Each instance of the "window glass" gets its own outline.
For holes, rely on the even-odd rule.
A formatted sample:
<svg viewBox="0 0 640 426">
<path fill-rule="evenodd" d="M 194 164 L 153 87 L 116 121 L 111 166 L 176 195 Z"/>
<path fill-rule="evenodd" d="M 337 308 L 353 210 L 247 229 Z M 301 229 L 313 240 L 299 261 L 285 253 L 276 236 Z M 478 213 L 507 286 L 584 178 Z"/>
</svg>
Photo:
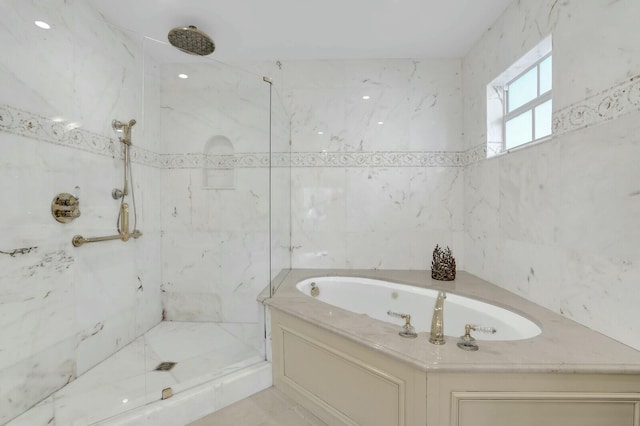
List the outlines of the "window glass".
<svg viewBox="0 0 640 426">
<path fill-rule="evenodd" d="M 549 100 L 535 108 L 535 139 L 538 139 L 547 136 L 551 134 L 552 101 L 553 100 Z"/>
<path fill-rule="evenodd" d="M 539 64 L 540 76 L 540 94 L 543 94 L 547 92 L 552 89 L 552 55 L 547 58 Z"/>
<path fill-rule="evenodd" d="M 537 97 L 537 69 L 534 67 L 516 80 L 513 81 L 508 87 L 508 113 L 514 110 Z"/>
<path fill-rule="evenodd" d="M 514 147 L 532 141 L 532 111 L 527 109 L 527 111 L 513 118 L 506 122 L 505 137 L 506 137 L 505 146 L 507 150 Z"/>
</svg>

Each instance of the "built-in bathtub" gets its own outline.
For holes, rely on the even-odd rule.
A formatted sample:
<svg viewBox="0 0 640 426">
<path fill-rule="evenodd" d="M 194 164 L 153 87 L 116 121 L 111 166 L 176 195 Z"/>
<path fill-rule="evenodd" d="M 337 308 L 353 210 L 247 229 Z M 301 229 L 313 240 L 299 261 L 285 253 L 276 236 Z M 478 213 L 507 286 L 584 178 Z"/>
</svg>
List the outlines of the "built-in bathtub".
<svg viewBox="0 0 640 426">
<path fill-rule="evenodd" d="M 269 307 L 273 376 L 275 386 L 329 424 L 344 425 L 391 426 L 436 425 L 463 426 L 521 424 L 523 411 L 527 413 L 526 423 L 569 426 L 595 425 L 640 425 L 640 352 L 624 345 L 470 274 L 459 271 L 454 282 L 433 281 L 428 271 L 291 270 L 274 284 L 275 295 L 263 295 L 263 301 Z M 441 291 L 447 294 L 444 306 L 445 345 L 434 345 L 428 340 L 435 296 Z M 495 339 L 475 332 L 479 351 L 465 351 L 456 345 L 466 323 L 498 328 Z M 398 335 L 403 321 L 386 316 L 389 310 L 410 314 L 419 336 L 409 340 Z M 312 282 L 317 291 L 311 296 Z"/>
<path fill-rule="evenodd" d="M 417 332 L 429 331 L 438 290 L 413 286 L 369 278 L 341 276 L 324 276 L 305 279 L 296 284 L 296 288 L 303 294 L 325 303 L 379 320 L 401 325 L 405 322 L 388 314 L 389 311 L 411 315 L 411 322 Z M 492 328 L 497 332 L 475 335 L 476 340 L 521 340 L 535 337 L 541 333 L 541 328 L 528 318 L 506 309 L 491 304 L 446 292 L 444 331 L 445 335 L 458 336 L 464 334 L 466 324 Z M 312 287 L 316 287 L 317 295 L 312 295 Z"/>
</svg>

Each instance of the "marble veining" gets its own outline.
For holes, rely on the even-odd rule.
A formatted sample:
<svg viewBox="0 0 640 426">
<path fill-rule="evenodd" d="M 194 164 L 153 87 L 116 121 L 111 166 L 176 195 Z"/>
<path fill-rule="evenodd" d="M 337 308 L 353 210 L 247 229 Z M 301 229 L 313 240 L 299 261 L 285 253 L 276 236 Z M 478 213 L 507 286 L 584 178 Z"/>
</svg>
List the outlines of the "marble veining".
<svg viewBox="0 0 640 426">
<path fill-rule="evenodd" d="M 161 389 L 170 386 L 177 395 L 201 383 L 230 374 L 261 362 L 264 358 L 261 352 L 243 342 L 224 329 L 223 324 L 163 322 L 75 380 L 12 421 L 7 426 L 81 425 L 92 424 L 106 418 L 160 399 Z M 171 371 L 152 371 L 162 361 L 171 361 L 177 363 Z M 68 370 L 72 365 L 57 366 L 60 373 L 70 374 Z M 33 380 L 37 379 L 38 369 L 34 374 Z M 209 400 L 209 412 L 213 408 Z M 106 419 L 105 424 L 111 424 Z"/>
</svg>

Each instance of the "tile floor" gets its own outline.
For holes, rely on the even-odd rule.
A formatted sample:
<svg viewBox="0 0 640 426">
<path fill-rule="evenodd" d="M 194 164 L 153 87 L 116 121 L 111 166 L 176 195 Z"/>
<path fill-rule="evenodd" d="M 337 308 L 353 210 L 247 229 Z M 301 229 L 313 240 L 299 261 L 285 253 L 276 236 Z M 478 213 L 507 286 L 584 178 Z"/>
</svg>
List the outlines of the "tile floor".
<svg viewBox="0 0 640 426">
<path fill-rule="evenodd" d="M 187 426 L 327 426 L 321 420 L 276 389 L 272 387 L 222 409 L 190 424 Z"/>
<path fill-rule="evenodd" d="M 263 361 L 264 357 L 262 351 L 248 345 L 216 323 L 162 322 L 147 333 L 82 375 L 47 399 L 6 425 L 15 426 L 86 425 L 160 399 L 162 388 L 172 387 L 174 394 L 215 378 Z M 158 363 L 167 361 L 178 363 L 169 371 L 154 371 Z"/>
</svg>

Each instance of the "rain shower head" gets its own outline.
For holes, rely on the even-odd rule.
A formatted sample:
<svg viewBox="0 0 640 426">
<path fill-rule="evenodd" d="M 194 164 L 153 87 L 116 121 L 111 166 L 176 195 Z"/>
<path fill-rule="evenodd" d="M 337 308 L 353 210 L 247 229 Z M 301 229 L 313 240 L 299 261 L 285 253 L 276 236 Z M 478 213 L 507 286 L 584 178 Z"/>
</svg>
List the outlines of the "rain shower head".
<svg viewBox="0 0 640 426">
<path fill-rule="evenodd" d="M 204 56 L 211 54 L 215 49 L 215 45 L 212 39 L 205 33 L 193 26 L 189 26 L 187 27 L 180 27 L 172 29 L 168 34 L 168 39 L 171 44 L 182 51 L 190 54 Z"/>
</svg>

